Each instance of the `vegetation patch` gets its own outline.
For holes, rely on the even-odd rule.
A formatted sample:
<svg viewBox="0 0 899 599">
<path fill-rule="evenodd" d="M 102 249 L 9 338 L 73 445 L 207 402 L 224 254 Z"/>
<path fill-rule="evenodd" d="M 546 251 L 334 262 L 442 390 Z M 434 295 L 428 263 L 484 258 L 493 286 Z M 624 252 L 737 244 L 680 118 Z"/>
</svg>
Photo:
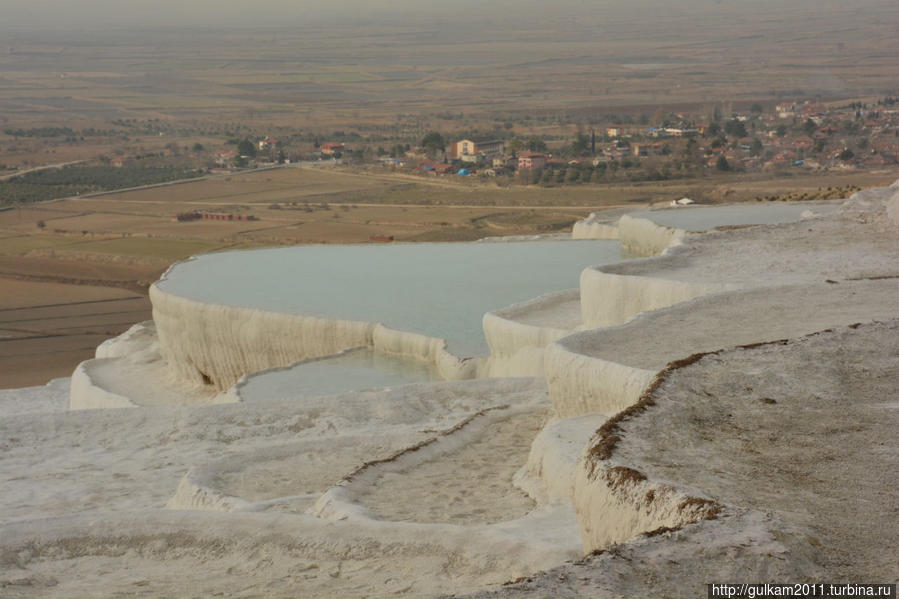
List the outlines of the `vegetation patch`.
<svg viewBox="0 0 899 599">
<path fill-rule="evenodd" d="M 606 471 L 605 475 L 609 483 L 610 488 L 617 489 L 625 485 L 632 485 L 646 480 L 647 477 L 642 473 L 636 470 L 627 467 L 617 466 Z"/>
<path fill-rule="evenodd" d="M 707 520 L 716 519 L 720 514 L 723 509 L 721 505 L 714 501 L 709 499 L 694 497 L 690 497 L 682 501 L 678 506 L 678 511 L 682 513 L 686 511 L 699 511 L 702 518 Z"/>
<path fill-rule="evenodd" d="M 650 537 L 659 536 L 667 533 L 674 532 L 678 530 L 678 528 L 675 528 L 663 526 L 653 530 L 642 533 L 642 536 L 646 537 Z"/>
<path fill-rule="evenodd" d="M 18 203 L 28 203 L 75 196 L 87 193 L 113 190 L 155 184 L 196 177 L 198 172 L 194 169 L 171 166 L 150 167 L 146 166 L 121 167 L 107 166 L 69 166 L 61 168 L 47 169 L 28 173 L 0 182 L 0 205 L 10 205 Z"/>
</svg>

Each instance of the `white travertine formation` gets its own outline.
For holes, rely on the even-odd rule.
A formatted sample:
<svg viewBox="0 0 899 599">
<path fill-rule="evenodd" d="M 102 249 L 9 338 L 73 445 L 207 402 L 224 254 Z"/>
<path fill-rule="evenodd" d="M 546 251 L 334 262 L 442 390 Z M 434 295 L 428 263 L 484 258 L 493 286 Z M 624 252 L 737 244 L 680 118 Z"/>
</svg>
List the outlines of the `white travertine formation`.
<svg viewBox="0 0 899 599">
<path fill-rule="evenodd" d="M 76 369 L 70 380 L 69 399 L 69 410 L 98 409 L 170 405 L 192 406 L 234 402 L 239 400 L 235 394 L 216 394 L 209 389 L 192 387 L 174 378 L 171 370 L 161 356 L 155 325 L 151 320 L 131 326 L 129 330 L 117 337 L 105 341 L 96 349 L 96 358 L 82 362 Z"/>
<path fill-rule="evenodd" d="M 200 302 L 161 291 L 157 285 L 152 285 L 150 293 L 162 356 L 179 378 L 199 386 L 212 385 L 221 392 L 231 387 L 243 374 L 275 366 L 283 366 L 303 359 L 333 354 L 348 347 L 372 346 L 375 324 L 371 323 L 318 318 Z"/>
<path fill-rule="evenodd" d="M 897 194 L 892 187 L 855 194 L 837 216 L 781 226 L 763 226 L 694 237 L 663 258 L 586 270 L 582 276 L 581 297 L 586 325 L 606 327 L 557 340 L 546 352 L 545 371 L 554 407 L 558 416 L 571 416 L 598 411 L 627 408 L 638 399 L 663 365 L 699 352 L 800 336 L 830 327 L 897 317 L 895 267 L 899 249 L 895 230 L 889 231 L 890 208 Z M 662 527 L 675 527 L 716 513 L 711 502 L 676 486 L 656 482 L 616 461 L 603 436 L 590 442 L 575 471 L 575 501 L 586 552 Z M 617 328 L 608 326 L 624 323 L 642 312 L 659 308 Z M 636 340 L 634 347 L 626 347 L 629 338 Z"/>
<path fill-rule="evenodd" d="M 571 237 L 574 239 L 593 239 L 614 240 L 619 239 L 619 230 L 617 225 L 607 222 L 607 216 L 602 213 L 593 212 L 586 218 L 575 222 L 572 228 L 572 233 Z"/>
<path fill-rule="evenodd" d="M 578 344 L 591 339 L 590 333 L 581 333 L 552 344 L 546 349 L 544 369 L 554 409 L 559 418 L 568 418 L 593 413 L 616 413 L 634 403 L 655 375 L 655 371 L 636 367 L 613 361 L 589 356 L 577 351 Z"/>
<path fill-rule="evenodd" d="M 703 519 L 710 509 L 709 503 L 690 501 L 694 497 L 672 486 L 633 478 L 635 472 L 625 467 L 619 470 L 614 467 L 605 466 L 594 469 L 589 456 L 584 456 L 574 471 L 574 504 L 581 527 L 581 535 L 585 552 L 607 548 L 611 545 L 629 540 L 642 533 L 653 531 L 663 527 L 674 528 Z"/>
<path fill-rule="evenodd" d="M 700 296 L 736 288 L 736 285 L 720 283 L 697 283 L 611 272 L 603 267 L 585 269 L 580 276 L 581 306 L 585 329 L 622 324 L 642 312 L 667 307 Z"/>
<path fill-rule="evenodd" d="M 484 370 L 484 359 L 458 357 L 448 351 L 445 340 L 414 333 L 392 329 L 378 323 L 374 328 L 372 339 L 372 345 L 375 350 L 387 354 L 391 354 L 435 364 L 438 372 L 444 380 L 465 380 L 479 377 Z"/>
<path fill-rule="evenodd" d="M 623 215 L 618 222 L 619 238 L 624 252 L 630 254 L 638 256 L 654 256 L 662 253 L 669 248 L 680 244 L 688 234 L 685 230 L 657 224 L 647 219 L 627 215 Z"/>
<path fill-rule="evenodd" d="M 579 290 L 573 289 L 543 295 L 537 298 L 485 314 L 482 324 L 485 337 L 490 348 L 490 353 L 485 375 L 495 377 L 528 376 L 543 376 L 544 350 L 552 342 L 568 335 L 579 326 Z"/>
<path fill-rule="evenodd" d="M 193 468 L 182 478 L 174 495 L 166 507 L 179 510 L 199 510 L 222 511 L 226 512 L 247 510 L 252 503 L 241 498 L 228 495 L 219 491 L 214 484 L 214 477 L 218 472 L 208 467 L 204 468 Z"/>
<path fill-rule="evenodd" d="M 442 458 L 451 459 L 452 455 L 479 438 L 489 435 L 496 422 L 534 410 L 535 405 L 506 406 L 491 408 L 469 418 L 453 429 L 436 435 L 388 459 L 365 465 L 319 496 L 311 513 L 321 518 L 333 520 L 370 521 L 379 519 L 358 500 L 368 487 L 375 485 L 379 479 L 392 474 L 402 473 L 427 462 Z"/>
<path fill-rule="evenodd" d="M 111 361 L 158 350 L 155 328 L 152 321 L 145 321 L 134 325 L 117 337 L 106 340 L 96 348 L 95 359 L 85 361 L 77 366 L 70 381 L 68 409 L 73 410 L 138 407 L 130 398 L 106 388 L 96 375 L 95 369 Z"/>
<path fill-rule="evenodd" d="M 150 320 L 135 324 L 123 333 L 100 344 L 95 351 L 95 359 L 127 357 L 138 352 L 151 351 L 158 351 L 158 340 L 154 322 Z"/>
<path fill-rule="evenodd" d="M 286 505 L 311 507 L 320 495 L 339 480 L 341 473 L 384 451 L 394 452 L 425 437 L 424 433 L 407 431 L 387 430 L 378 435 L 378 440 L 373 443 L 371 434 L 354 432 L 349 434 L 332 435 L 327 440 L 309 439 L 258 449 L 193 467 L 182 478 L 174 495 L 167 504 L 167 508 L 224 511 L 265 511 L 276 505 Z"/>
<path fill-rule="evenodd" d="M 583 449 L 594 433 L 611 415 L 599 413 L 593 413 L 578 417 L 552 421 L 544 427 L 533 441 L 526 466 L 516 474 L 516 484 L 525 490 L 541 504 L 545 504 L 557 502 L 572 503 L 574 490 L 574 473 Z"/>
<path fill-rule="evenodd" d="M 435 364 L 441 377 L 447 380 L 461 380 L 479 377 L 484 370 L 484 359 L 459 358 L 447 350 L 445 340 L 393 329 L 380 324 L 279 313 L 252 308 L 233 307 L 200 302 L 164 292 L 154 285 L 150 291 L 162 355 L 174 370 L 178 378 L 198 386 L 211 385 L 224 392 L 245 374 L 267 368 L 286 365 L 305 359 L 331 355 L 348 348 L 368 346 L 380 352 L 401 356 Z"/>
<path fill-rule="evenodd" d="M 92 369 L 105 361 L 111 360 L 115 358 L 105 358 L 85 361 L 78 365 L 72 375 L 70 384 L 69 397 L 69 410 L 103 409 L 110 408 L 131 408 L 138 407 L 129 398 L 105 389 L 102 385 L 96 383 L 92 374 Z"/>
<path fill-rule="evenodd" d="M 887 215 L 892 224 L 899 227 L 899 180 L 889 188 L 897 191 L 892 196 L 892 198 L 887 201 Z"/>
</svg>

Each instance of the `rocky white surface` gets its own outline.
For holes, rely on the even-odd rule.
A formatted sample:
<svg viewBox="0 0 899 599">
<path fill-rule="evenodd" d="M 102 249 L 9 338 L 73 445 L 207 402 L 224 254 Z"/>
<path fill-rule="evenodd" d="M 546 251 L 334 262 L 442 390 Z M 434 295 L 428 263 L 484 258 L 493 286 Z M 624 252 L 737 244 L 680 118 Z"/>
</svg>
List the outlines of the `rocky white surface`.
<svg viewBox="0 0 899 599">
<path fill-rule="evenodd" d="M 0 418 L 24 415 L 34 415 L 38 414 L 64 411 L 68 408 L 70 378 L 59 378 L 51 381 L 46 385 L 15 389 L 0 389 Z"/>
<path fill-rule="evenodd" d="M 895 584 L 897 577 L 899 521 L 896 517 L 896 489 L 899 482 L 899 449 L 894 432 L 899 424 L 899 320 L 836 329 L 786 342 L 718 352 L 670 372 L 651 395 L 654 405 L 622 422 L 619 441 L 605 467 L 630 468 L 644 478 L 616 490 L 646 505 L 647 495 L 675 488 L 715 500 L 722 508 L 717 517 L 671 530 L 662 529 L 607 547 L 587 557 L 475 597 L 540 598 L 661 597 L 703 597 L 710 582 L 856 582 L 867 580 Z"/>
<path fill-rule="evenodd" d="M 148 323 L 105 345 L 71 377 L 71 407 L 98 407 L 91 398 L 129 401 L 133 409 L 64 411 L 64 382 L 0 396 L 0 594 L 11 597 L 154 596 L 428 596 L 474 592 L 523 597 L 697 596 L 711 580 L 850 580 L 895 578 L 895 522 L 894 490 L 898 481 L 895 402 L 899 244 L 895 187 L 856 194 L 838 214 L 787 225 L 754 227 L 686 237 L 661 257 L 586 270 L 579 290 L 556 293 L 485 315 L 484 329 L 494 354 L 488 360 L 442 360 L 433 339 L 370 325 L 213 306 L 182 306 L 182 298 L 154 296 L 154 317 L 162 345 L 189 348 L 183 355 L 160 349 Z M 366 345 L 427 360 L 462 377 L 492 374 L 546 374 L 546 380 L 533 378 L 422 384 L 369 392 L 268 402 L 197 405 L 238 399 L 233 394 L 195 393 L 196 389 L 224 388 L 249 370 L 351 345 Z M 173 406 L 180 392 L 193 397 L 194 405 Z M 186 337 L 192 332 L 214 343 L 201 347 Z M 166 363 L 182 370 L 167 380 Z"/>
<path fill-rule="evenodd" d="M 178 408 L 170 407 L 21 414 L 0 418 L 3 449 L 0 470 L 4 491 L 0 496 L 0 593 L 4 596 L 113 596 L 132 593 L 153 596 L 298 596 L 422 596 L 470 590 L 570 560 L 581 552 L 572 508 L 532 510 L 537 504 L 512 483 L 512 473 L 526 464 L 529 431 L 535 432 L 549 408 L 544 385 L 533 378 L 419 385 L 336 397 Z M 398 454 L 417 456 L 410 478 L 393 494 L 430 501 L 396 501 L 388 507 L 379 497 L 383 490 L 363 483 L 358 471 L 364 468 L 376 481 L 389 478 Z M 375 506 L 368 518 L 335 516 L 313 505 L 331 489 L 344 487 L 347 476 L 362 499 L 350 506 Z M 452 475 L 454 452 L 468 457 L 462 476 Z M 428 492 L 438 483 L 450 499 L 445 507 Z M 531 423 L 521 429 L 501 423 L 524 417 Z M 448 505 L 455 518 L 433 516 Z M 516 494 L 519 506 L 506 507 L 506 499 Z M 435 448 L 449 443 L 453 453 Z M 408 449 L 427 442 L 419 452 Z"/>
</svg>

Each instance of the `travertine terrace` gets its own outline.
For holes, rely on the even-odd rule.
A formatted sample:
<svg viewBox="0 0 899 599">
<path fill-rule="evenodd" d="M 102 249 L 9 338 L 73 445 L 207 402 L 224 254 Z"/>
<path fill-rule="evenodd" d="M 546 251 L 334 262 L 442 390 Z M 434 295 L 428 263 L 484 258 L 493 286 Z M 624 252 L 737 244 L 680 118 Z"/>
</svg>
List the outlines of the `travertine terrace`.
<svg viewBox="0 0 899 599">
<path fill-rule="evenodd" d="M 452 355 L 436 340 L 367 323 L 252 312 L 230 313 L 228 334 L 204 338 L 228 309 L 153 291 L 156 328 L 150 322 L 105 345 L 73 375 L 69 397 L 56 386 L 0 394 L 0 469 L 7 489 L 0 498 L 0 589 L 8 596 L 297 596 L 431 596 L 479 592 L 481 596 L 544 597 L 696 596 L 711 581 L 896 580 L 895 490 L 899 475 L 896 452 L 899 289 L 899 185 L 854 194 L 837 213 L 789 223 L 689 234 L 634 217 L 623 217 L 615 232 L 633 251 L 663 255 L 584 270 L 577 290 L 559 291 L 485 315 L 483 326 L 492 355 L 475 361 Z M 434 362 L 444 378 L 517 377 L 428 383 L 333 396 L 245 404 L 226 389 L 239 375 L 303 358 L 289 345 L 294 338 L 323 354 L 361 345 Z M 610 236 L 609 224 L 594 218 L 578 234 Z"/>
</svg>

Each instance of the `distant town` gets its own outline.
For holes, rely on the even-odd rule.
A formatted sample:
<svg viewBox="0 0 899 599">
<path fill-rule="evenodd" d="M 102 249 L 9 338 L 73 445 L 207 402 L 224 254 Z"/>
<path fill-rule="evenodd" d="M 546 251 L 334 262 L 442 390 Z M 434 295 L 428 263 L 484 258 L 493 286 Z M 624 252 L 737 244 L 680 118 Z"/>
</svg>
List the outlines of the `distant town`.
<svg viewBox="0 0 899 599">
<path fill-rule="evenodd" d="M 351 141 L 315 140 L 310 144 L 284 143 L 270 137 L 239 141 L 236 148 L 216 151 L 214 168 L 223 170 L 250 165 L 262 165 L 295 160 L 330 161 L 347 165 L 372 165 L 429 176 L 471 176 L 504 178 L 511 182 L 528 185 L 554 185 L 625 180 L 662 180 L 724 172 L 872 169 L 899 164 L 899 100 L 888 96 L 872 105 L 854 101 L 836 106 L 807 101 L 779 103 L 767 110 L 757 103 L 748 110 L 723 115 L 719 108 L 706 119 L 683 113 L 659 113 L 640 122 L 611 123 L 600 126 L 581 126 L 571 139 L 516 136 L 512 127 L 462 137 L 432 130 L 417 144 L 375 145 L 359 136 Z M 336 137 L 348 137 L 342 131 Z"/>
<path fill-rule="evenodd" d="M 482 127 L 465 129 L 465 116 L 448 113 L 417 120 L 398 116 L 396 124 L 363 125 L 329 133 L 283 127 L 261 134 L 240 123 L 224 123 L 213 126 L 183 127 L 162 119 L 121 119 L 109 121 L 109 128 L 74 130 L 65 126 L 2 130 L 2 151 L 7 158 L 21 156 L 14 165 L 0 165 L 0 204 L 5 206 L 241 171 L 299 163 L 313 163 L 366 171 L 387 171 L 410 176 L 472 178 L 501 185 L 554 187 L 570 185 L 663 181 L 753 172 L 775 177 L 801 173 L 876 170 L 899 164 L 899 99 L 889 95 L 875 100 L 819 103 L 811 100 L 747 104 L 736 111 L 726 103 L 715 104 L 704 113 L 671 112 L 659 107 L 653 112 L 579 116 L 571 114 L 509 115 L 478 121 Z M 79 159 L 59 164 L 36 163 L 23 156 L 59 154 Z"/>
</svg>

